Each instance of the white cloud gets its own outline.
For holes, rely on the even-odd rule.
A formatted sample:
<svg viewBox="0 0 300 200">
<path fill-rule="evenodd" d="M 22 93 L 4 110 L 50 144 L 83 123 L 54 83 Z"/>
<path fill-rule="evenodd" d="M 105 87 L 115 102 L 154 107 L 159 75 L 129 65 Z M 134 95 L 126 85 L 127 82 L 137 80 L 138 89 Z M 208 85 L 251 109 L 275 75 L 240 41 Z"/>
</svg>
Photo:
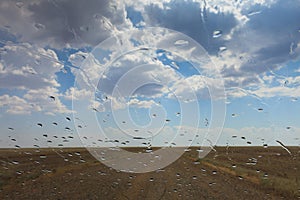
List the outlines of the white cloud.
<svg viewBox="0 0 300 200">
<path fill-rule="evenodd" d="M 182 100 L 187 100 L 192 101 L 197 100 L 194 98 L 215 99 L 224 99 L 225 97 L 225 91 L 222 84 L 222 80 L 220 80 L 216 78 L 211 78 L 204 76 L 198 75 L 195 75 L 177 80 L 171 88 L 172 94 L 170 92 L 169 97 L 171 97 L 174 95 L 178 98 Z"/>
<path fill-rule="evenodd" d="M 2 107 L 6 108 L 6 112 L 10 114 L 30 114 L 32 110 L 40 110 L 40 107 L 31 106 L 27 101 L 19 97 L 15 96 L 10 96 L 6 94 L 7 95 L 4 95 L 0 96 L 0 107 Z"/>
<path fill-rule="evenodd" d="M 56 79 L 56 74 L 63 66 L 59 60 L 55 52 L 52 50 L 39 47 L 26 43 L 15 45 L 17 44 L 8 43 L 3 47 L 1 49 L 1 62 L 0 82 L 1 88 L 9 89 L 3 96 L 3 98 L 12 100 L 13 102 L 5 104 L 8 113 L 15 114 L 28 114 L 32 112 L 43 112 L 49 114 L 61 113 L 66 112 L 70 112 L 62 102 L 58 99 L 61 95 L 57 89 L 60 85 Z M 55 101 L 50 101 L 50 96 L 55 97 Z"/>
<path fill-rule="evenodd" d="M 50 99 L 48 95 L 53 94 L 53 89 L 49 88 L 40 90 L 31 90 L 26 93 L 23 97 L 13 96 L 14 95 L 11 96 L 7 94 L 0 96 L 0 100 L 1 100 L 0 106 L 4 109 L 6 113 L 10 114 L 14 114 L 23 115 L 31 114 L 34 112 L 42 112 L 46 114 L 53 115 L 59 113 L 70 113 L 71 111 L 67 109 L 65 105 L 62 104 L 57 95 L 54 101 L 51 97 Z"/>
<path fill-rule="evenodd" d="M 125 1 L 127 6 L 132 6 L 138 11 L 143 12 L 145 7 L 145 6 L 154 5 L 155 5 L 162 9 L 165 7 L 164 4 L 164 3 L 168 3 L 172 1 L 170 0 L 127 0 Z"/>
<path fill-rule="evenodd" d="M 285 65 L 288 61 L 299 59 L 299 47 L 295 44 L 299 43 L 300 38 L 297 18 L 299 18 L 298 6 L 295 2 L 287 4 L 281 0 L 259 0 L 250 2 L 246 1 L 231 2 L 225 1 L 211 1 L 206 3 L 206 10 L 204 10 L 203 1 L 190 1 L 180 2 L 174 1 L 162 2 L 160 6 L 148 5 L 143 8 L 138 6 L 136 10 L 141 12 L 144 17 L 147 24 L 157 24 L 163 27 L 172 28 L 187 34 L 205 47 L 213 60 L 220 70 L 224 78 L 226 88 L 233 92 L 233 87 L 245 89 L 254 86 L 260 87 L 262 81 L 260 77 L 265 72 L 271 70 L 276 70 Z M 216 30 L 221 30 L 223 34 L 217 39 L 212 38 L 211 32 Z M 212 23 L 219 20 L 225 22 L 220 24 L 216 23 L 216 27 L 212 28 Z M 242 93 L 235 91 L 231 96 L 243 96 Z M 284 16 L 277 15 L 284 10 L 287 14 Z M 181 18 L 177 20 L 178 13 L 182 13 Z M 206 15 L 206 19 L 201 18 L 201 14 Z M 220 52 L 220 47 L 228 49 Z M 207 66 L 206 69 L 211 71 L 211 66 Z M 191 21 L 196 21 L 199 23 L 191 23 Z M 215 15 L 222 12 L 221 16 Z M 274 25 L 274 17 L 277 19 Z M 205 20 L 205 26 L 201 26 Z M 190 23 L 183 23 L 188 20 Z M 198 9 L 198 13 L 193 11 Z M 232 13 L 234 17 L 229 17 Z M 229 23 L 235 21 L 237 23 Z M 206 28 L 206 32 L 202 31 Z M 291 49 L 293 53 L 290 55 Z"/>
<path fill-rule="evenodd" d="M 17 36 L 20 41 L 38 44 L 44 46 L 49 46 L 57 48 L 66 47 L 78 47 L 93 46 L 99 43 L 108 37 L 125 28 L 131 28 L 131 22 L 126 17 L 125 8 L 121 1 L 113 0 L 114 1 L 105 0 L 99 1 L 95 0 L 87 2 L 77 1 L 62 1 L 56 2 L 40 1 L 34 1 L 24 2 L 22 7 L 17 7 L 14 1 L 1 1 L 0 6 L 0 24 L 4 26 L 7 25 L 10 27 L 9 31 L 16 36 Z"/>
<path fill-rule="evenodd" d="M 287 97 L 300 97 L 300 87 L 294 87 L 294 88 L 278 86 L 279 87 L 269 87 L 265 86 L 263 87 L 262 87 L 257 90 L 253 91 L 253 93 L 260 97 L 264 97 L 264 98 L 284 96 Z"/>
<path fill-rule="evenodd" d="M 52 114 L 53 115 L 59 113 L 71 113 L 72 111 L 70 110 L 61 102 L 59 97 L 61 96 L 56 88 L 51 87 L 47 87 L 49 88 L 45 88 L 36 90 L 30 90 L 22 97 L 25 99 L 31 104 L 37 106 L 38 106 L 42 109 L 40 111 L 44 112 L 48 114 Z M 54 96 L 56 100 L 51 99 L 50 96 Z"/>
<path fill-rule="evenodd" d="M 158 105 L 157 104 L 155 101 L 151 100 L 147 101 L 145 100 L 131 99 L 127 104 L 130 106 L 134 106 L 140 108 L 150 108 L 154 105 Z"/>
<path fill-rule="evenodd" d="M 80 90 L 76 88 L 72 87 L 66 91 L 63 97 L 64 98 L 68 100 L 83 100 L 91 97 L 92 94 L 91 91 L 88 91 L 84 89 Z"/>
<path fill-rule="evenodd" d="M 54 87 L 58 87 L 59 83 L 56 81 L 56 77 L 55 73 L 59 71 L 63 66 L 58 59 L 56 53 L 52 50 L 48 49 L 48 50 L 25 43 L 16 45 L 14 44 L 6 44 L 4 47 L 0 48 L 1 56 L 1 63 L 2 69 L 0 73 L 0 88 L 21 89 L 38 89 L 47 87 L 51 86 Z"/>
<path fill-rule="evenodd" d="M 114 91 L 116 93 L 113 95 L 129 96 L 134 95 L 149 96 L 154 97 L 161 94 L 165 92 L 165 88 L 170 84 L 179 78 L 179 76 L 174 69 L 168 66 L 163 65 L 160 61 L 152 61 L 150 57 L 141 53 L 136 53 L 138 54 L 127 55 L 120 59 L 119 60 L 116 66 L 109 66 L 106 70 L 103 76 L 95 77 L 95 80 L 99 80 L 98 85 L 98 90 L 106 94 L 111 96 Z"/>
</svg>

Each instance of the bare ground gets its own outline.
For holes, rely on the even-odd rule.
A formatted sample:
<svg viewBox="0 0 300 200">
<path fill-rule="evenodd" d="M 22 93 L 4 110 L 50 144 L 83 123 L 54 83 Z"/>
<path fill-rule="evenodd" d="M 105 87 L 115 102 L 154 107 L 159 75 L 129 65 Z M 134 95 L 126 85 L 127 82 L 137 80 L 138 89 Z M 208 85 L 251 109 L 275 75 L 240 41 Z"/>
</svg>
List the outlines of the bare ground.
<svg viewBox="0 0 300 200">
<path fill-rule="evenodd" d="M 94 158 L 84 149 L 40 149 L 37 153 L 37 149 L 20 149 L 16 150 L 6 149 L 0 150 L 0 159 L 1 163 L 0 174 L 0 199 L 128 199 L 228 199 L 300 199 L 300 147 L 290 147 L 292 155 L 288 154 L 285 150 L 279 147 L 271 147 L 267 148 L 259 147 L 218 147 L 216 152 L 212 151 L 208 156 L 201 160 L 197 158 L 198 153 L 194 147 L 174 163 L 162 170 L 141 174 L 118 172 L 102 164 Z M 133 149 L 134 152 L 142 149 Z"/>
</svg>

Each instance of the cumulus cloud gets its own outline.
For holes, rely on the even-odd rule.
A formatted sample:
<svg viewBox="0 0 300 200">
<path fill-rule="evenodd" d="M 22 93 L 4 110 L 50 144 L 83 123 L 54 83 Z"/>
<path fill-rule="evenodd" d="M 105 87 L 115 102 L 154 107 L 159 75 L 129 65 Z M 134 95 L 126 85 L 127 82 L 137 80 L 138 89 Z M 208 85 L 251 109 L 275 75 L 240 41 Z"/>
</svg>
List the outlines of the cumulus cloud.
<svg viewBox="0 0 300 200">
<path fill-rule="evenodd" d="M 69 113 L 71 112 L 60 100 L 58 96 L 56 96 L 54 100 L 50 98 L 49 97 L 54 94 L 57 94 L 57 91 L 55 89 L 48 87 L 49 88 L 45 88 L 37 90 L 29 90 L 26 94 L 21 97 L 18 96 L 5 94 L 1 96 L 0 97 L 1 102 L 0 105 L 1 108 L 4 108 L 5 112 L 9 114 L 31 114 L 34 112 L 42 112 L 49 115 L 53 115 L 59 113 Z"/>
<path fill-rule="evenodd" d="M 224 45 L 220 47 L 220 50 L 217 56 L 211 54 L 211 58 L 221 71 L 224 78 L 226 88 L 229 95 L 236 97 L 243 97 L 247 93 L 254 93 L 262 97 L 271 97 L 276 95 L 283 96 L 290 96 L 297 95 L 296 88 L 282 88 L 282 92 L 279 92 L 280 87 L 274 87 L 273 83 L 278 82 L 283 80 L 278 76 L 272 78 L 275 79 L 270 82 L 261 80 L 264 76 L 274 70 L 280 70 L 288 67 L 288 63 L 293 60 L 295 61 L 299 60 L 300 51 L 299 44 L 300 39 L 298 18 L 300 18 L 299 11 L 299 4 L 292 2 L 287 3 L 281 0 L 250 3 L 243 3 L 238 12 L 247 19 L 243 21 L 240 20 L 237 26 L 233 28 L 229 38 Z"/>
<path fill-rule="evenodd" d="M 240 69 L 244 72 L 248 72 L 261 73 L 269 70 L 278 68 L 282 65 L 291 60 L 299 59 L 299 49 L 298 45 L 300 41 L 299 26 L 299 21 L 297 20 L 300 16 L 299 10 L 300 6 L 299 4 L 291 2 L 287 3 L 281 0 L 279 0 L 270 6 L 260 5 L 255 5 L 248 8 L 243 11 L 245 14 L 251 10 L 257 10 L 261 11 L 257 14 L 249 17 L 247 23 L 234 33 L 232 41 L 228 44 L 232 49 L 235 48 L 237 52 L 243 53 L 247 53 L 247 54 L 242 63 Z"/>
<path fill-rule="evenodd" d="M 30 90 L 22 97 L 28 101 L 31 105 L 39 107 L 40 109 L 35 111 L 40 111 L 45 113 L 47 114 L 54 115 L 58 113 L 69 113 L 73 112 L 64 105 L 60 99 L 61 95 L 57 89 L 53 87 L 49 87 L 45 88 L 36 90 Z M 51 96 L 55 96 L 55 100 L 49 97 Z"/>
<path fill-rule="evenodd" d="M 251 95 L 259 99 L 281 96 L 290 97 L 295 101 L 300 97 L 299 84 L 300 69 L 285 70 L 289 65 L 288 61 L 299 61 L 300 47 L 299 5 L 296 1 L 270 0 L 239 1 L 215 0 L 208 1 L 198 0 L 127 0 L 123 1 L 113 0 L 93 0 L 86 2 L 75 0 L 48 1 L 36 0 L 20 2 L 5 0 L 0 2 L 0 110 L 4 119 L 8 113 L 8 119 L 1 120 L 3 125 L 11 117 L 17 119 L 29 114 L 36 118 L 35 112 L 50 115 L 72 112 L 68 104 L 73 100 L 75 110 L 82 111 L 79 117 L 88 123 L 88 134 L 94 134 L 96 129 L 88 113 L 104 115 L 100 112 L 117 110 L 118 115 L 127 107 L 148 109 L 157 115 L 152 121 L 157 120 L 164 123 L 167 116 L 157 114 L 166 101 L 173 103 L 174 95 L 182 100 L 196 100 L 192 98 L 224 98 L 222 83 L 224 81 L 226 93 L 230 98 L 239 98 Z M 240 129 L 232 128 L 225 128 L 220 139 L 222 145 L 229 141 L 235 144 L 245 145 L 245 140 L 233 140 L 232 136 L 245 137 L 254 144 L 259 145 L 268 140 L 272 145 L 275 138 L 273 128 L 244 127 Z M 193 40 L 186 39 L 174 34 L 165 33 L 145 34 L 137 33 L 133 36 L 129 31 L 149 26 L 170 28 L 190 36 Z M 178 137 L 177 146 L 180 142 L 189 143 L 195 133 L 199 132 L 199 139 L 194 145 L 199 145 L 207 130 L 196 127 L 182 127 L 179 134 L 185 138 Z M 170 145 L 170 140 L 176 133 L 177 127 L 165 126 L 161 134 L 153 138 L 153 144 Z M 291 135 L 282 137 L 293 145 L 293 138 L 298 137 L 299 128 L 290 128 Z M 107 132 L 117 139 L 124 133 L 107 125 Z M 191 41 L 197 42 L 204 47 L 200 57 Z M 148 131 L 156 132 L 155 128 L 146 128 L 135 134 L 144 133 L 147 137 L 151 135 Z M 196 73 L 189 64 L 199 64 L 203 71 Z M 161 49 L 170 51 L 174 50 L 174 54 L 158 52 L 154 50 L 158 45 Z M 129 132 L 136 132 L 129 124 L 128 119 L 124 117 Z M 103 41 L 100 48 L 90 54 L 93 47 Z M 107 42 L 105 39 L 122 33 L 119 37 Z M 214 69 L 211 62 L 207 62 L 208 56 L 218 68 Z M 213 75 L 220 72 L 224 78 L 208 75 Z M 193 109 L 189 109 L 188 117 L 193 116 Z M 78 81 L 73 88 L 73 77 Z M 171 119 L 169 125 L 175 124 L 176 120 Z M 64 66 L 66 74 L 59 73 Z M 70 72 L 67 65 L 72 65 Z M 163 98 L 162 104 L 156 105 Z M 72 78 L 65 80 L 63 76 Z M 217 129 L 211 131 L 216 134 Z M 181 52 L 175 48 L 181 48 Z M 192 61 L 188 64 L 183 62 Z M 276 75 L 281 73 L 285 76 Z M 283 132 L 282 128 L 277 131 Z"/>
<path fill-rule="evenodd" d="M 151 100 L 147 101 L 145 100 L 131 99 L 128 103 L 129 106 L 134 106 L 140 108 L 151 108 L 152 105 L 157 105 L 157 103 L 155 101 Z"/>
<path fill-rule="evenodd" d="M 76 88 L 72 87 L 66 91 L 63 97 L 64 98 L 68 100 L 83 100 L 90 97 L 91 96 L 91 92 L 84 89 L 80 90 Z"/>
<path fill-rule="evenodd" d="M 223 38 L 230 33 L 231 29 L 237 25 L 237 21 L 233 14 L 229 12 L 220 12 L 216 13 L 206 9 L 202 4 L 198 2 L 186 1 L 172 1 L 163 4 L 163 8 L 155 4 L 151 4 L 145 8 L 145 14 L 146 23 L 153 26 L 159 26 L 172 29 L 183 33 L 189 36 L 198 42 L 210 53 L 214 54 L 218 52 L 219 46 L 224 45 L 225 42 Z M 219 31 L 224 37 L 215 37 L 213 35 L 215 31 Z"/>
<path fill-rule="evenodd" d="M 212 60 L 220 71 L 223 77 L 226 89 L 229 95 L 235 97 L 242 97 L 247 95 L 247 91 L 241 92 L 241 91 L 261 87 L 268 88 L 269 86 L 260 79 L 271 70 L 276 70 L 285 67 L 289 61 L 299 59 L 300 52 L 299 43 L 300 39 L 298 18 L 300 18 L 299 13 L 299 5 L 294 2 L 287 3 L 282 0 L 260 0 L 248 2 L 210 1 L 206 3 L 202 1 L 172 1 L 148 2 L 144 2 L 144 7 L 138 5 L 138 1 L 128 1 L 131 11 L 134 7 L 135 12 L 139 12 L 147 25 L 164 27 L 176 30 L 184 33 L 191 37 L 201 44 L 208 52 Z M 206 70 L 211 70 L 211 66 L 207 66 Z M 250 93 L 254 91 L 248 91 Z"/>
<path fill-rule="evenodd" d="M 216 99 L 223 99 L 225 98 L 225 94 L 224 89 L 220 83 L 220 80 L 219 80 L 215 78 L 209 78 L 204 76 L 198 75 L 194 75 L 186 78 L 182 78 L 178 80 L 172 85 L 170 90 L 173 92 L 169 94 L 169 97 L 172 97 L 174 95 L 181 100 L 195 101 L 197 99 L 209 99 L 211 98 L 215 100 Z"/>
<path fill-rule="evenodd" d="M 19 41 L 42 44 L 46 46 L 59 47 L 80 47 L 88 45 L 95 45 L 102 41 L 106 38 L 125 27 L 130 27 L 131 25 L 130 21 L 126 20 L 124 7 L 121 2 L 105 0 L 101 1 L 94 0 L 88 2 L 63 0 L 58 2 L 50 1 L 34 1 L 26 2 L 21 6 L 16 5 L 15 1 L 1 1 L 0 6 L 1 25 L 9 25 L 11 33 L 18 37 Z"/>
<path fill-rule="evenodd" d="M 298 84 L 296 87 L 284 87 L 280 86 L 274 87 L 270 87 L 264 86 L 252 92 L 255 94 L 260 97 L 266 97 L 264 98 L 275 97 L 283 96 L 288 97 L 300 97 L 300 88 Z"/>
<path fill-rule="evenodd" d="M 33 46 L 27 43 L 15 45 L 16 44 L 8 44 L 1 48 L 0 49 L 1 63 L 2 69 L 0 72 L 0 88 L 34 89 L 38 89 L 50 86 L 56 87 L 60 84 L 56 81 L 56 77 L 55 73 L 59 71 L 63 66 L 59 60 L 55 52 L 49 49 L 47 50 L 39 47 Z"/>
<path fill-rule="evenodd" d="M 30 114 L 34 107 L 30 105 L 27 101 L 19 97 L 15 96 L 10 96 L 6 94 L 7 95 L 4 95 L 0 96 L 0 107 L 6 107 L 6 112 L 10 114 Z M 41 109 L 39 107 L 35 107 L 36 111 L 37 110 Z"/>
<path fill-rule="evenodd" d="M 6 108 L 6 112 L 10 114 L 29 114 L 33 112 L 43 112 L 49 114 L 68 112 L 72 112 L 58 99 L 61 95 L 57 88 L 61 85 L 57 80 L 57 74 L 63 66 L 53 50 L 42 48 L 25 43 L 16 45 L 16 44 L 9 43 L 1 48 L 1 59 L 0 84 L 2 89 L 8 89 L 6 93 L 1 92 L 4 103 L 0 106 Z M 52 96 L 56 99 L 53 101 L 48 97 Z"/>
<path fill-rule="evenodd" d="M 104 74 L 104 76 L 100 77 L 98 85 L 98 89 L 108 95 L 116 95 L 127 96 L 136 95 L 152 97 L 159 96 L 165 92 L 166 88 L 170 84 L 179 78 L 179 76 L 174 69 L 169 66 L 165 66 L 164 64 L 157 60 L 151 60 L 151 57 L 143 55 L 143 53 L 135 53 L 137 54 L 127 55 L 120 59 L 118 63 L 114 66 L 108 68 Z"/>
</svg>

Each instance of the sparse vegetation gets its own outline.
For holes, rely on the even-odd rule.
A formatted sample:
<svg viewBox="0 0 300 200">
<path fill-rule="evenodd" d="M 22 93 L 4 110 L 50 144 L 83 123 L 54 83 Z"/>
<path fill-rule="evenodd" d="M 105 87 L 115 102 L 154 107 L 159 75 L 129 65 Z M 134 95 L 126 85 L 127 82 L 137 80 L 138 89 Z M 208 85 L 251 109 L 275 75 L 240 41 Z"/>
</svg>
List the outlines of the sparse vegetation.
<svg viewBox="0 0 300 200">
<path fill-rule="evenodd" d="M 264 149 L 260 147 L 245 148 L 241 147 L 231 147 L 230 151 L 220 147 L 216 152 L 212 152 L 206 157 L 202 159 L 197 159 L 198 153 L 195 148 L 187 152 L 178 160 L 164 170 L 143 174 L 133 174 L 118 172 L 105 166 L 96 160 L 84 149 L 61 149 L 57 155 L 56 150 L 48 149 L 42 149 L 38 153 L 34 149 L 26 150 L 0 150 L 2 165 L 0 172 L 1 199 L 39 199 L 46 195 L 50 199 L 68 198 L 71 196 L 76 199 L 140 199 L 156 198 L 161 199 L 182 199 L 183 196 L 190 199 L 205 199 L 209 198 L 220 199 L 257 199 L 265 196 L 271 199 L 295 199 L 299 197 L 300 184 L 298 179 L 300 162 L 296 154 L 293 159 L 280 148 L 272 148 Z M 146 152 L 142 148 L 131 148 L 130 151 L 139 152 Z M 297 147 L 291 148 L 293 152 L 299 152 Z M 42 153 L 46 158 L 39 158 Z M 23 153 L 30 150 L 30 154 Z M 14 165 L 11 161 L 17 161 Z"/>
</svg>

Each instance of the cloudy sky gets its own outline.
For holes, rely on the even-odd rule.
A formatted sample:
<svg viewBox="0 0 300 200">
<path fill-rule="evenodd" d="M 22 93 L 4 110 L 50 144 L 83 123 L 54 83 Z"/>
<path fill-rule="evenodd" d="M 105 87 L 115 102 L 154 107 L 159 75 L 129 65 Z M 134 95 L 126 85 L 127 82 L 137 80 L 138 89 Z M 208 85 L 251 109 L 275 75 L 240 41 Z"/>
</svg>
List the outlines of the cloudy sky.
<svg viewBox="0 0 300 200">
<path fill-rule="evenodd" d="M 120 146 L 141 145 L 165 145 L 170 146 L 214 144 L 221 145 L 278 145 L 277 139 L 287 145 L 300 145 L 300 4 L 299 0 L 256 0 L 252 1 L 202 0 L 126 0 L 122 1 L 92 0 L 85 2 L 78 0 L 43 1 L 35 0 L 25 1 L 1 0 L 0 7 L 0 147 L 76 146 L 81 145 L 95 146 L 116 145 Z"/>
</svg>

